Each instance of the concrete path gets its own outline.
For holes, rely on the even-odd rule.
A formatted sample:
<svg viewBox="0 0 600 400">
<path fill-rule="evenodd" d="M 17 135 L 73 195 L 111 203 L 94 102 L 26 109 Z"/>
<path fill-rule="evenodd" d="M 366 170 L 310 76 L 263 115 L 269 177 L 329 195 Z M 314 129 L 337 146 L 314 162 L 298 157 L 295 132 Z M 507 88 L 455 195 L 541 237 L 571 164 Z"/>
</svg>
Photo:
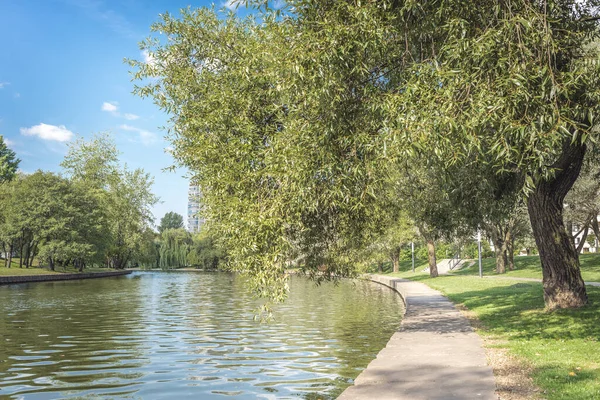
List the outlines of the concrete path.
<svg viewBox="0 0 600 400">
<path fill-rule="evenodd" d="M 338 399 L 345 400 L 384 400 L 393 399 L 410 400 L 475 399 L 496 400 L 494 376 L 491 367 L 487 365 L 486 358 L 481 339 L 472 329 L 468 321 L 445 296 L 421 283 L 379 275 L 371 275 L 371 280 L 384 284 L 398 291 L 405 299 L 407 310 L 399 331 L 394 334 L 387 345 L 356 379 L 354 385 L 345 390 Z"/>
</svg>

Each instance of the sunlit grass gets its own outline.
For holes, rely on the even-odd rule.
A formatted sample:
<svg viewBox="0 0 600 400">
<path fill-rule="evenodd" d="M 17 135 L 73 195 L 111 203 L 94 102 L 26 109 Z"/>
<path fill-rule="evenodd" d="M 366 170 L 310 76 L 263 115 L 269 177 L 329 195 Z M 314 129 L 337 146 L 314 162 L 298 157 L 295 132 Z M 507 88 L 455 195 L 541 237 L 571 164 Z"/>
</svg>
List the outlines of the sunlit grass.
<svg viewBox="0 0 600 400">
<path fill-rule="evenodd" d="M 19 259 L 16 258 L 12 260 L 11 268 L 5 267 L 4 259 L 0 259 L 0 276 L 16 276 L 39 275 L 50 274 L 73 273 L 79 273 L 78 270 L 70 266 L 65 268 L 61 267 L 56 267 L 54 272 L 45 267 L 39 267 L 37 259 L 33 261 L 33 266 L 29 268 L 19 267 Z M 113 269 L 94 267 L 86 267 L 83 271 L 83 273 L 92 273 L 113 271 Z"/>
<path fill-rule="evenodd" d="M 513 277 L 538 278 L 542 278 L 541 266 L 539 256 L 519 256 L 514 258 L 515 262 L 515 270 L 506 272 L 506 276 Z M 600 281 L 600 254 L 580 254 L 580 259 L 582 275 L 585 281 Z M 495 269 L 495 258 L 482 259 L 482 267 L 484 275 L 497 275 Z M 476 262 L 468 268 L 464 268 L 455 272 L 456 274 L 465 275 L 478 275 L 478 263 Z"/>
</svg>

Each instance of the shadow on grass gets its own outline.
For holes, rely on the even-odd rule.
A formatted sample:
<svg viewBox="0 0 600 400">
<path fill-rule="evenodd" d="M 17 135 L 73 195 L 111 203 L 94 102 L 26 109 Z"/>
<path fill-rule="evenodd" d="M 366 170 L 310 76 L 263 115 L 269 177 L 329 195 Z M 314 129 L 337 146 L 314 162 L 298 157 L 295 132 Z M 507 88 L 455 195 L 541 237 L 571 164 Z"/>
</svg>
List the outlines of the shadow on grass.
<svg viewBox="0 0 600 400">
<path fill-rule="evenodd" d="M 581 309 L 546 311 L 544 307 L 542 286 L 538 283 L 521 283 L 507 284 L 506 281 L 496 283 L 474 278 L 453 277 L 449 276 L 432 279 L 425 276 L 415 276 L 414 280 L 425 281 L 435 288 L 443 291 L 453 302 L 463 304 L 478 314 L 479 318 L 489 331 L 497 334 L 519 339 L 577 339 L 600 338 L 600 289 L 588 287 L 589 304 Z"/>
</svg>

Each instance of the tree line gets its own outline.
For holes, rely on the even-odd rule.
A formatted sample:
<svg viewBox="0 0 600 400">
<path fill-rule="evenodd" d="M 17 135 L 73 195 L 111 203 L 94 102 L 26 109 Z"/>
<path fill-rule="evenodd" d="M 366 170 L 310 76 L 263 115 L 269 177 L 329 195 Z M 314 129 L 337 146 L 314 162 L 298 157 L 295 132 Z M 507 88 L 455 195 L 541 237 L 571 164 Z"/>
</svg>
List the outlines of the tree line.
<svg viewBox="0 0 600 400">
<path fill-rule="evenodd" d="M 286 297 L 285 269 L 296 265 L 319 280 L 357 274 L 357 264 L 377 242 L 397 242 L 417 233 L 428 246 L 430 274 L 436 276 L 435 243 L 451 237 L 472 237 L 477 230 L 487 232 L 495 244 L 498 269 L 510 268 L 515 238 L 530 230 L 541 258 L 545 302 L 548 308 L 580 307 L 588 300 L 572 235 L 565 225 L 565 207 L 565 198 L 596 151 L 598 110 L 600 106 L 599 9 L 595 1 L 566 1 L 492 0 L 428 2 L 385 0 L 379 2 L 290 0 L 283 9 L 272 10 L 266 0 L 247 1 L 256 8 L 249 16 L 223 15 L 213 9 L 182 10 L 179 18 L 167 13 L 151 29 L 157 34 L 140 45 L 153 56 L 153 63 L 131 60 L 135 78 L 143 82 L 134 90 L 139 96 L 150 97 L 171 116 L 171 140 L 175 159 L 191 171 L 201 187 L 211 229 L 228 250 L 230 268 L 248 274 L 257 293 L 277 300 Z M 590 208 L 581 225 L 589 230 L 596 227 Z"/>
<path fill-rule="evenodd" d="M 6 150 L 0 135 L 0 152 L 10 152 L 9 162 L 0 158 L 0 169 L 11 172 L 2 174 L 3 180 L 0 184 L 0 247 L 5 257 L 5 265 L 11 268 L 13 254 L 19 255 L 19 267 L 32 267 L 34 258 L 53 271 L 57 267 L 73 267 L 81 271 L 87 266 L 96 265 L 119 269 L 138 264 L 146 260 L 145 242 L 153 240 L 151 207 L 159 200 L 152 192 L 153 177 L 141 169 L 131 169 L 119 162 L 119 154 L 115 144 L 108 134 L 98 134 L 88 141 L 80 138 L 70 144 L 67 154 L 61 164 L 63 169 L 61 174 L 43 171 L 37 171 L 31 174 L 17 173 L 18 161 L 12 151 Z"/>
</svg>

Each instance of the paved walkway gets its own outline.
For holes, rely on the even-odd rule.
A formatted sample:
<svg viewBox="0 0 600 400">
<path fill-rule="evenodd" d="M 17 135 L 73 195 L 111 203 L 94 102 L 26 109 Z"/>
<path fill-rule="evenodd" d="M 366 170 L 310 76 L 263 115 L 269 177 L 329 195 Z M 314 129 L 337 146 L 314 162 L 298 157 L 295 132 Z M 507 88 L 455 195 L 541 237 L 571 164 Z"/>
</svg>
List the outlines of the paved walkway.
<svg viewBox="0 0 600 400">
<path fill-rule="evenodd" d="M 496 400 L 494 376 L 491 367 L 487 365 L 486 358 L 481 339 L 472 329 L 468 321 L 445 296 L 421 283 L 379 275 L 371 275 L 371 280 L 378 282 L 393 288 L 401 294 L 407 304 L 407 310 L 399 331 L 394 334 L 387 345 L 356 379 L 354 385 L 345 390 L 338 399 L 345 400 L 392 400 L 435 400 L 458 399 L 471 400 L 475 399 Z"/>
</svg>

